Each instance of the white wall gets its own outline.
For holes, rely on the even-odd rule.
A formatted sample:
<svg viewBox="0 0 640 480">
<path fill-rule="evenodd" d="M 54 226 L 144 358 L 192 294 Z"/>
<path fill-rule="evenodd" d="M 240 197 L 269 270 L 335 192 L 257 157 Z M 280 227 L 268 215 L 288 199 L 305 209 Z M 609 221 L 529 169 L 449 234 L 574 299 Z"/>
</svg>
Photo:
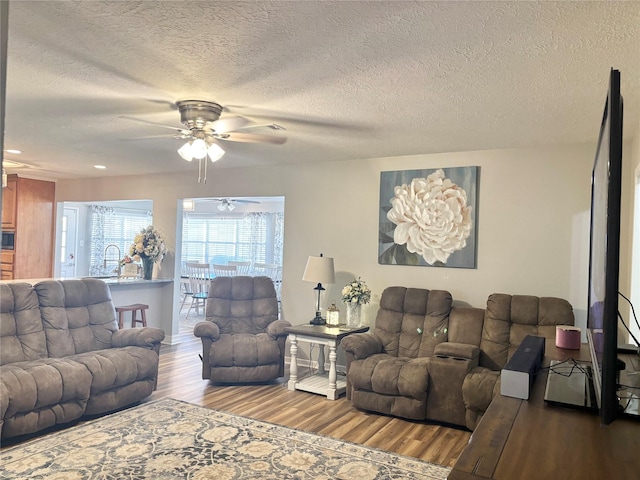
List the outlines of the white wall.
<svg viewBox="0 0 640 480">
<path fill-rule="evenodd" d="M 365 309 L 366 323 L 372 324 L 381 291 L 390 284 L 450 290 L 457 302 L 483 307 L 489 294 L 498 292 L 565 297 L 574 305 L 579 322 L 585 318 L 590 188 L 590 175 L 596 145 L 454 153 L 239 169 L 217 168 L 206 185 L 198 184 L 192 171 L 180 174 L 58 181 L 56 192 L 57 201 L 123 200 L 137 198 L 153 199 L 155 225 L 165 232 L 169 246 L 176 246 L 176 211 L 183 197 L 232 196 L 266 196 L 281 195 L 285 197 L 285 233 L 283 279 L 283 314 L 291 323 L 304 323 L 313 316 L 314 294 L 312 285 L 301 280 L 307 256 L 322 253 L 334 257 L 337 281 L 327 289 L 326 301 L 338 300 L 341 287 L 355 276 L 361 276 L 373 290 L 373 303 Z M 380 171 L 480 165 L 478 220 L 478 269 L 463 269 L 378 265 L 377 257 Z M 162 264 L 159 276 L 174 277 L 174 255 L 169 255 Z"/>
<path fill-rule="evenodd" d="M 338 300 L 341 287 L 354 277 L 361 276 L 373 290 L 373 303 L 365 309 L 366 323 L 372 324 L 381 292 L 386 286 L 397 285 L 450 290 L 458 303 L 484 307 L 488 295 L 495 292 L 565 297 L 574 305 L 579 324 L 585 320 L 591 171 L 595 150 L 595 144 L 544 148 L 453 153 L 242 169 L 217 168 L 206 185 L 198 184 L 194 173 L 59 181 L 56 190 L 57 201 L 121 200 L 135 198 L 153 199 L 155 224 L 164 231 L 170 246 L 176 246 L 176 209 L 183 197 L 238 196 L 285 196 L 285 235 L 283 277 L 283 314 L 292 323 L 305 323 L 314 315 L 314 286 L 301 280 L 307 256 L 322 253 L 335 259 L 337 283 L 328 288 L 325 301 Z M 380 171 L 444 167 L 449 166 L 480 166 L 478 218 L 478 269 L 461 269 L 378 265 L 377 258 Z M 162 264 L 159 276 L 173 278 L 175 256 L 169 255 Z"/>
</svg>

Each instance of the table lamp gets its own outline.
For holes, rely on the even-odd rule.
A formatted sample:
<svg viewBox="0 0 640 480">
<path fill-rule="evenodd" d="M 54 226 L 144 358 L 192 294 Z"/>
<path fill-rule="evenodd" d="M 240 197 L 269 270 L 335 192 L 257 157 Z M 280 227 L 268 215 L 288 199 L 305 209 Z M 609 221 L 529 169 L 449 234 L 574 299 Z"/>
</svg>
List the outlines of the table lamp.
<svg viewBox="0 0 640 480">
<path fill-rule="evenodd" d="M 310 322 L 311 325 L 325 325 L 326 323 L 325 319 L 321 317 L 320 306 L 320 300 L 321 292 L 326 289 L 322 285 L 322 283 L 335 283 L 335 277 L 333 258 L 323 256 L 321 253 L 320 256 L 309 256 L 302 279 L 310 282 L 317 283 L 316 287 L 313 288 L 318 291 L 318 297 L 315 317 Z"/>
</svg>

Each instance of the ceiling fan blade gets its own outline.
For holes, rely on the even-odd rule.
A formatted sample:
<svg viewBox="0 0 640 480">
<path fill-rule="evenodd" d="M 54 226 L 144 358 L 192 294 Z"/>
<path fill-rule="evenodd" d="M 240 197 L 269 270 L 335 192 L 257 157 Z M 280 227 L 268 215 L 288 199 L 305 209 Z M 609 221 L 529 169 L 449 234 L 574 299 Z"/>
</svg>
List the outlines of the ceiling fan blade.
<svg viewBox="0 0 640 480">
<path fill-rule="evenodd" d="M 255 124 L 247 125 L 246 127 L 242 127 L 235 130 L 233 131 L 242 130 L 246 130 L 260 128 L 268 128 L 274 130 L 286 130 L 286 128 L 278 124 L 274 123 L 265 123 L 261 124 Z"/>
<path fill-rule="evenodd" d="M 205 201 L 209 200 L 224 203 L 235 203 L 256 204 L 261 204 L 261 201 L 243 199 L 227 198 L 212 198 L 208 199 L 200 199 Z"/>
<path fill-rule="evenodd" d="M 224 110 L 232 114 L 240 114 L 245 115 L 251 118 L 262 119 L 269 121 L 281 122 L 284 124 L 294 124 L 311 127 L 320 127 L 354 131 L 369 131 L 372 126 L 365 124 L 357 124 L 351 121 L 347 122 L 327 117 L 315 117 L 315 118 L 289 112 L 254 108 L 244 105 L 233 105 L 227 104 Z"/>
<path fill-rule="evenodd" d="M 171 126 L 138 118 L 129 116 L 121 116 L 118 118 L 122 118 L 130 120 L 148 124 L 165 128 L 168 128 L 178 132 L 181 134 L 188 134 L 189 132 L 190 131 L 179 127 Z"/>
<path fill-rule="evenodd" d="M 217 136 L 220 140 L 229 141 L 252 143 L 260 143 L 283 144 L 287 141 L 286 137 L 275 136 L 259 134 L 247 133 L 235 132 L 231 132 L 223 135 Z"/>
<path fill-rule="evenodd" d="M 208 123 L 208 127 L 212 129 L 217 133 L 225 133 L 233 131 L 242 128 L 246 127 L 252 123 L 249 119 L 239 116 L 231 116 L 229 117 L 221 118 L 215 121 Z"/>
<path fill-rule="evenodd" d="M 128 138 L 123 138 L 119 140 L 126 141 L 132 141 L 152 139 L 165 138 L 172 138 L 177 139 L 182 138 L 186 138 L 186 137 L 179 133 L 177 134 L 168 134 L 156 135 L 140 136 Z"/>
</svg>

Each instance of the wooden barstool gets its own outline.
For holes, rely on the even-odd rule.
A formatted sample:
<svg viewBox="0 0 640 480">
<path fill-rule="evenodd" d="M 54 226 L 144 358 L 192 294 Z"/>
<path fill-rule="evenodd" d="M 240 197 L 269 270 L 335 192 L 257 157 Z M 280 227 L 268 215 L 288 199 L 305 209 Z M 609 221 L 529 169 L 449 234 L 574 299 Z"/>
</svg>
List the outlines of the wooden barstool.
<svg viewBox="0 0 640 480">
<path fill-rule="evenodd" d="M 147 327 L 146 314 L 146 310 L 150 307 L 145 304 L 135 304 L 124 306 L 117 306 L 115 309 L 118 314 L 118 324 L 120 329 L 124 328 L 123 327 L 124 315 L 125 312 L 132 312 L 132 317 L 131 328 L 135 328 L 136 323 L 141 323 L 143 327 Z M 139 310 L 141 313 L 141 319 L 137 319 L 137 313 Z"/>
</svg>

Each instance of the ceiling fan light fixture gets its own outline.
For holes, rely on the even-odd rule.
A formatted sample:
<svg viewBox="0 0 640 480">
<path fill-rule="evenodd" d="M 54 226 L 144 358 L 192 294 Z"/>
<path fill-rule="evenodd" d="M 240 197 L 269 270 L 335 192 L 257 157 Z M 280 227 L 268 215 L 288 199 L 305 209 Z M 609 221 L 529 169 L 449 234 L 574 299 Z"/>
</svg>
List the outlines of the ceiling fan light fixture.
<svg viewBox="0 0 640 480">
<path fill-rule="evenodd" d="M 177 150 L 177 152 L 184 160 L 189 161 L 189 162 L 193 160 L 193 157 L 192 146 L 190 142 L 186 142 L 181 148 Z"/>
<path fill-rule="evenodd" d="M 204 159 L 207 155 L 207 145 L 203 139 L 198 138 L 193 141 L 191 147 L 191 151 L 193 158 L 200 159 Z"/>
<path fill-rule="evenodd" d="M 236 207 L 229 199 L 221 199 L 219 204 L 217 207 L 218 211 L 224 212 L 225 210 L 230 212 L 234 210 Z"/>
<path fill-rule="evenodd" d="M 215 143 L 211 143 L 208 147 L 207 149 L 207 153 L 210 158 L 212 162 L 215 162 L 221 158 L 225 153 L 225 152 L 219 145 Z"/>
</svg>

